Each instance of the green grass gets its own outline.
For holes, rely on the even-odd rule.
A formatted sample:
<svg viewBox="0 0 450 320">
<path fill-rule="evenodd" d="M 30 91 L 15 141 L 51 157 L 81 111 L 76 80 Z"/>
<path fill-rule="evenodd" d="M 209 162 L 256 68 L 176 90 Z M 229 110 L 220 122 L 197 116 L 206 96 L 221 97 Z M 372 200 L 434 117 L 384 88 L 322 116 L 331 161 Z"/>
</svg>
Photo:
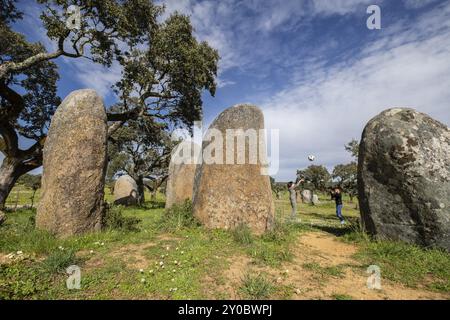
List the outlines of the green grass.
<svg viewBox="0 0 450 320">
<path fill-rule="evenodd" d="M 333 266 L 323 267 L 319 264 L 314 262 L 312 263 L 307 263 L 303 264 L 303 268 L 314 272 L 322 277 L 330 276 L 333 277 L 340 277 L 344 274 L 342 266 Z"/>
<path fill-rule="evenodd" d="M 270 280 L 268 280 L 266 276 L 262 274 L 252 275 L 254 274 L 247 273 L 242 280 L 242 284 L 239 289 L 244 299 L 260 300 L 269 298 L 271 294 L 275 291 L 275 287 Z"/>
<path fill-rule="evenodd" d="M 159 223 L 159 227 L 163 230 L 167 232 L 174 232 L 179 231 L 185 228 L 194 227 L 199 226 L 199 223 L 193 214 L 193 209 L 191 200 L 186 200 L 183 204 L 179 205 L 174 205 L 170 208 L 165 210 L 165 212 L 162 216 Z"/>
<path fill-rule="evenodd" d="M 233 239 L 239 244 L 245 245 L 249 245 L 253 243 L 254 242 L 254 238 L 252 233 L 250 229 L 247 225 L 243 224 L 241 224 L 236 228 L 232 231 Z"/>
<path fill-rule="evenodd" d="M 34 229 L 35 210 L 20 209 L 15 212 L 7 212 L 8 219 L 0 228 L 0 253 L 4 258 L 8 253 L 24 252 L 20 259 L 0 263 L 0 299 L 212 299 L 233 299 L 224 288 L 231 285 L 223 274 L 233 262 L 245 256 L 250 260 L 250 267 L 264 270 L 269 269 L 276 273 L 284 269 L 284 264 L 294 261 L 293 247 L 302 232 L 319 231 L 334 235 L 339 239 L 356 245 L 359 249 L 355 257 L 363 266 L 376 265 L 380 266 L 383 278 L 412 287 L 424 287 L 442 293 L 448 293 L 450 286 L 450 254 L 437 250 L 428 250 L 401 243 L 372 241 L 359 228 L 357 211 L 347 198 L 344 213 L 350 223 L 343 228 L 334 214 L 334 203 L 321 196 L 321 204 L 317 206 L 298 204 L 298 215 L 303 221 L 299 224 L 286 223 L 285 219 L 290 213 L 288 200 L 285 192 L 280 201 L 276 201 L 277 214 L 274 229 L 262 236 L 252 235 L 247 227 L 242 226 L 233 231 L 207 230 L 192 217 L 192 205 L 190 201 L 166 211 L 164 207 L 164 200 L 160 194 L 155 202 L 148 201 L 144 207 L 113 207 L 108 216 L 108 227 L 101 232 L 63 239 L 58 239 L 48 233 Z M 289 298 L 294 289 L 275 284 L 267 274 L 255 272 L 253 276 L 249 273 L 232 289 L 243 297 L 250 299 Z M 303 267 L 312 271 L 322 279 L 342 276 L 345 266 L 323 267 L 315 263 L 305 263 Z M 81 290 L 67 290 L 65 268 L 72 264 L 80 265 L 82 273 Z M 352 298 L 337 292 L 332 299 L 343 299 Z"/>
<path fill-rule="evenodd" d="M 76 265 L 79 261 L 76 257 L 73 249 L 67 249 L 60 247 L 49 255 L 43 262 L 45 269 L 52 273 L 62 272 L 71 265 Z"/>
<path fill-rule="evenodd" d="M 356 257 L 368 265 L 378 265 L 381 269 L 382 278 L 384 278 L 402 283 L 410 287 L 424 286 L 429 289 L 442 292 L 450 292 L 450 256 L 447 252 L 436 249 L 424 249 L 416 246 L 398 242 L 394 242 L 382 241 L 378 242 L 374 241 L 368 241 L 363 244 Z"/>
</svg>

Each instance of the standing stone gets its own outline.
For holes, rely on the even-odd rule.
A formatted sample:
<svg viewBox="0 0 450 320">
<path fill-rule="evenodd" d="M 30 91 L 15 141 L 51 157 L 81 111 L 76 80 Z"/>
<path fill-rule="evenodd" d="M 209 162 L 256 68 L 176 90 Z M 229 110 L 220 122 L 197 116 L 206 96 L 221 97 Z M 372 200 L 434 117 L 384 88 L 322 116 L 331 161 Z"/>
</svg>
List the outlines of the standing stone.
<svg viewBox="0 0 450 320">
<path fill-rule="evenodd" d="M 114 204 L 119 205 L 125 205 L 127 206 L 132 205 L 136 205 L 138 202 L 138 187 L 136 182 L 131 176 L 127 175 L 123 175 L 116 180 L 114 188 Z"/>
<path fill-rule="evenodd" d="M 313 195 L 311 191 L 309 190 L 303 190 L 301 193 L 302 202 L 306 204 L 310 204 L 312 203 L 312 199 Z"/>
<path fill-rule="evenodd" d="M 170 208 L 174 205 L 178 205 L 187 200 L 192 200 L 193 194 L 194 180 L 197 160 L 196 153 L 200 147 L 192 141 L 182 141 L 175 149 L 172 153 L 169 169 L 166 191 L 166 209 Z"/>
<path fill-rule="evenodd" d="M 102 99 L 92 90 L 78 90 L 71 93 L 61 104 L 53 117 L 43 152 L 43 170 L 41 199 L 37 210 L 36 225 L 39 229 L 43 229 L 62 237 L 80 234 L 101 229 L 104 210 L 104 190 L 107 148 L 107 118 Z"/>
<path fill-rule="evenodd" d="M 359 200 L 363 224 L 368 232 L 380 239 L 398 240 L 424 246 L 435 246 L 450 250 L 450 131 L 448 127 L 424 114 L 411 109 L 392 109 L 383 112 L 368 123 L 363 133 L 360 146 L 358 176 Z"/>
<path fill-rule="evenodd" d="M 247 105 L 239 105 L 226 110 L 217 117 L 208 130 L 205 137 L 215 136 L 209 141 L 203 141 L 203 162 L 197 169 L 195 177 L 193 202 L 194 208 L 194 214 L 207 228 L 233 229 L 242 224 L 246 225 L 256 234 L 261 234 L 272 227 L 274 218 L 274 206 L 269 176 L 261 174 L 266 164 L 265 153 L 265 141 L 259 140 L 260 146 L 264 160 L 261 156 L 253 157 L 255 152 L 249 153 L 249 148 L 255 145 L 254 139 L 245 138 L 245 151 L 237 147 L 233 139 L 229 139 L 229 147 L 225 141 L 227 129 L 242 129 L 242 132 L 251 135 L 251 132 L 258 134 L 260 129 L 264 129 L 264 121 L 263 114 L 258 107 Z M 223 147 L 223 153 L 218 149 L 211 150 L 211 145 Z M 235 157 L 235 161 L 227 161 L 227 154 Z M 213 156 L 217 161 L 210 162 L 209 156 Z M 230 148 L 234 143 L 234 153 Z M 243 157 L 244 161 L 237 161 Z"/>
<path fill-rule="evenodd" d="M 313 205 L 319 205 L 320 203 L 318 195 L 314 194 L 311 201 Z"/>
</svg>

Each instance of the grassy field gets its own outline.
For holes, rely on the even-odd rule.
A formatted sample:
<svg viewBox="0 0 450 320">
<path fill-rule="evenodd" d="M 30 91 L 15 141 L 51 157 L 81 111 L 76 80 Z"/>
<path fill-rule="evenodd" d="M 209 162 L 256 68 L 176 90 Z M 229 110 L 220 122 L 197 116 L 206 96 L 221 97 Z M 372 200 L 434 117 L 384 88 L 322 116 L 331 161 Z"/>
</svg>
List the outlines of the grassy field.
<svg viewBox="0 0 450 320">
<path fill-rule="evenodd" d="M 299 223 L 289 223 L 286 218 L 290 211 L 287 193 L 276 201 L 276 226 L 272 232 L 260 237 L 253 236 L 245 225 L 233 231 L 206 230 L 191 217 L 188 203 L 165 214 L 163 196 L 159 195 L 157 202 L 147 202 L 144 208 L 113 208 L 109 216 L 109 226 L 104 232 L 61 240 L 34 228 L 34 210 L 24 208 L 8 212 L 8 220 L 0 229 L 0 299 L 331 299 L 336 300 L 361 299 L 450 299 L 450 254 L 439 250 L 425 250 L 414 246 L 397 243 L 372 241 L 359 230 L 358 212 L 346 198 L 344 211 L 349 223 L 342 227 L 334 214 L 334 203 L 325 197 L 321 197 L 321 204 L 317 206 L 298 204 Z M 81 289 L 67 290 L 65 269 L 72 264 L 81 268 Z M 372 264 L 381 268 L 382 290 L 367 289 L 367 269 Z M 20 190 L 18 205 L 28 205 L 27 190 Z M 110 193 L 106 191 L 106 200 L 111 200 Z"/>
</svg>

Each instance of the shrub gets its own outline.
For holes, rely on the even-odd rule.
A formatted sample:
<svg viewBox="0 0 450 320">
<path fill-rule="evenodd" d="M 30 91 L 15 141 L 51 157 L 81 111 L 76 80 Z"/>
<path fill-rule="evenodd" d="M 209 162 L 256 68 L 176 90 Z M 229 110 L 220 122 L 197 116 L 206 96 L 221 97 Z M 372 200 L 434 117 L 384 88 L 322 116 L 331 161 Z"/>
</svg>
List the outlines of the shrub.
<svg viewBox="0 0 450 320">
<path fill-rule="evenodd" d="M 236 242 L 244 245 L 248 245 L 253 243 L 253 236 L 251 231 L 249 227 L 245 224 L 240 224 L 239 226 L 232 231 L 233 238 Z"/>
<path fill-rule="evenodd" d="M 273 293 L 275 289 L 273 285 L 266 277 L 261 274 L 254 275 L 247 273 L 242 280 L 242 284 L 240 288 L 240 291 L 245 298 L 256 300 L 266 299 Z"/>
<path fill-rule="evenodd" d="M 63 250 L 57 249 L 46 258 L 43 263 L 45 269 L 52 273 L 60 272 L 64 272 L 68 266 L 76 264 L 77 260 L 75 255 L 75 251 L 71 249 L 65 249 Z"/>
<path fill-rule="evenodd" d="M 193 214 L 193 208 L 191 200 L 187 200 L 183 203 L 178 205 L 174 205 L 170 208 L 166 210 L 162 216 L 159 224 L 162 229 L 168 231 L 178 230 L 189 227 L 194 227 L 199 225 L 199 223 Z"/>
<path fill-rule="evenodd" d="M 114 206 L 109 208 L 108 207 L 105 217 L 104 224 L 107 229 L 119 230 L 124 231 L 139 231 L 138 225 L 141 221 L 140 219 L 133 217 L 123 217 L 123 210 L 121 206 Z"/>
<path fill-rule="evenodd" d="M 276 220 L 272 229 L 264 235 L 264 239 L 267 241 L 271 241 L 281 243 L 279 242 L 284 242 L 288 240 L 291 234 L 291 230 L 287 224 L 282 222 L 278 220 Z"/>
</svg>

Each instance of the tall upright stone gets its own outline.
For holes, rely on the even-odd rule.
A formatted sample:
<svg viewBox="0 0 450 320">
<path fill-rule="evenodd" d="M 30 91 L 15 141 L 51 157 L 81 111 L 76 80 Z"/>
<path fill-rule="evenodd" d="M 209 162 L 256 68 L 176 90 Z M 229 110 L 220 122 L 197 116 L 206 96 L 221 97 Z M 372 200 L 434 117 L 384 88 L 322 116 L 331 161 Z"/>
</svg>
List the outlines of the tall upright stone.
<svg viewBox="0 0 450 320">
<path fill-rule="evenodd" d="M 119 205 L 136 205 L 138 202 L 138 187 L 136 182 L 131 176 L 127 175 L 123 175 L 116 180 L 114 188 L 114 204 Z"/>
<path fill-rule="evenodd" d="M 226 110 L 217 117 L 208 130 L 205 136 L 202 148 L 203 158 L 202 164 L 197 168 L 195 177 L 193 203 L 195 216 L 208 228 L 233 229 L 244 223 L 256 234 L 261 234 L 272 227 L 274 218 L 274 206 L 269 177 L 263 173 L 266 160 L 264 135 L 260 135 L 255 148 L 254 133 L 258 134 L 260 129 L 264 129 L 264 119 L 263 114 L 259 108 L 249 105 L 238 105 Z M 237 139 L 227 137 L 227 130 L 231 133 L 239 133 Z M 239 148 L 239 140 L 245 148 Z"/>
<path fill-rule="evenodd" d="M 169 169 L 166 191 L 166 210 L 177 204 L 181 204 L 187 200 L 192 200 L 194 184 L 194 179 L 197 162 L 197 153 L 200 146 L 191 141 L 183 141 L 176 147 L 172 153 Z"/>
<path fill-rule="evenodd" d="M 94 90 L 76 90 L 65 98 L 53 117 L 44 149 L 42 187 L 41 199 L 38 206 L 36 220 L 37 228 L 46 230 L 59 236 L 64 237 L 100 230 L 104 211 L 104 190 L 107 148 L 107 119 L 103 101 Z"/>
<path fill-rule="evenodd" d="M 428 247 L 435 246 L 450 250 L 450 128 L 424 114 L 411 109 L 401 109 L 397 108 L 385 111 L 370 121 L 363 132 L 359 152 L 358 185 L 362 220 L 366 230 L 380 239 L 398 240 Z"/>
<path fill-rule="evenodd" d="M 311 204 L 313 199 L 313 193 L 309 190 L 306 189 L 301 192 L 302 203 Z"/>
</svg>

